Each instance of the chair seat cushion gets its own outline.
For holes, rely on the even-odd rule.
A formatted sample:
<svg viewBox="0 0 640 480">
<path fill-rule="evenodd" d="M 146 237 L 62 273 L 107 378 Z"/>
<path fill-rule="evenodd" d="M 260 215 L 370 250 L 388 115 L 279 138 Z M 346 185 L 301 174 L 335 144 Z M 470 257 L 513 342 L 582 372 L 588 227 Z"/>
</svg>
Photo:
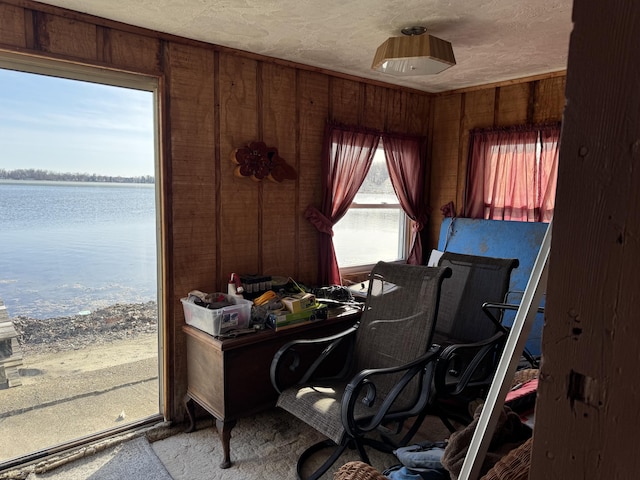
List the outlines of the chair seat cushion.
<svg viewBox="0 0 640 480">
<path fill-rule="evenodd" d="M 319 386 L 298 386 L 292 387 L 282 392 L 277 401 L 277 405 L 295 416 L 338 444 L 342 441 L 345 430 L 342 423 L 341 402 L 345 388 L 344 384 L 329 382 Z M 382 405 L 385 395 L 377 395 L 375 399 L 370 406 L 365 405 L 362 401 L 358 400 L 355 405 L 354 417 L 356 421 L 368 419 L 376 414 Z M 407 408 L 415 401 L 409 403 L 402 399 L 394 403 L 391 411 L 401 411 Z"/>
<path fill-rule="evenodd" d="M 300 419 L 339 445 L 345 432 L 341 419 L 341 406 L 340 401 L 342 397 L 344 386 L 333 385 L 329 384 L 321 387 L 314 386 L 294 387 L 287 389 L 279 396 L 277 405 Z"/>
</svg>

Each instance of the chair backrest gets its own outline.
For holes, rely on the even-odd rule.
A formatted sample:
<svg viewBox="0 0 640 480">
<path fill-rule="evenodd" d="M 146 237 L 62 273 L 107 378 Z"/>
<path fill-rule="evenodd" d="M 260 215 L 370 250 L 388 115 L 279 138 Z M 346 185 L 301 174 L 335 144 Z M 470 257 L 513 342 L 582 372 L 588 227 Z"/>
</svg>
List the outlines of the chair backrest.
<svg viewBox="0 0 640 480">
<path fill-rule="evenodd" d="M 435 328 L 434 341 L 441 344 L 474 342 L 487 339 L 497 332 L 497 327 L 481 308 L 485 302 L 502 303 L 509 288 L 511 272 L 519 263 L 517 259 L 506 259 L 445 252 L 439 260 L 438 265 L 449 267 L 452 275 L 443 281 L 437 320 Z M 500 312 L 495 312 L 496 319 L 500 317 Z"/>
<path fill-rule="evenodd" d="M 430 346 L 437 312 L 442 280 L 451 273 L 447 267 L 434 267 L 380 262 L 374 266 L 370 275 L 369 287 L 364 311 L 359 323 L 354 352 L 354 372 L 370 368 L 381 368 L 405 364 L 427 352 Z M 390 380 L 387 385 L 383 385 L 381 389 L 386 392 L 396 382 Z"/>
</svg>

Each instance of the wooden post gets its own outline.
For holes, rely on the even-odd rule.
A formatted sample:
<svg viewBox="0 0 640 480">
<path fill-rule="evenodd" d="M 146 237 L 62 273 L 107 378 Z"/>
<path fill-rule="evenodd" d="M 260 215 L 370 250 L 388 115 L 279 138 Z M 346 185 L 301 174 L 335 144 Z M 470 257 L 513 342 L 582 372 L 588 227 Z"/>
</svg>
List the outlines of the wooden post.
<svg viewBox="0 0 640 480">
<path fill-rule="evenodd" d="M 13 387 L 22 385 L 18 369 L 23 363 L 23 359 L 20 347 L 17 340 L 17 333 L 13 324 L 10 320 L 6 311 L 6 307 L 0 298 L 0 388 L 7 387 Z"/>
<path fill-rule="evenodd" d="M 614 0 L 606 2 L 575 1 L 572 16 L 574 26 L 570 42 L 565 107 L 560 150 L 558 181 L 542 344 L 542 361 L 538 390 L 530 480 L 575 479 L 593 480 L 638 478 L 640 465 L 637 445 L 640 420 L 640 370 L 638 366 L 640 334 L 640 274 L 640 63 L 637 58 L 640 34 L 640 3 L 636 0 Z"/>
</svg>

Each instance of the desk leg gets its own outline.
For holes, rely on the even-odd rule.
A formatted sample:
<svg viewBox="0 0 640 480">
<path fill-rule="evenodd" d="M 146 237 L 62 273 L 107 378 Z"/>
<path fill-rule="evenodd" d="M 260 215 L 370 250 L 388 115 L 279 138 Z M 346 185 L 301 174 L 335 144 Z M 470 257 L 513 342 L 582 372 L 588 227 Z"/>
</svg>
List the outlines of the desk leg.
<svg viewBox="0 0 640 480">
<path fill-rule="evenodd" d="M 223 450 L 223 461 L 220 465 L 220 468 L 225 469 L 231 467 L 230 452 L 230 448 L 231 430 L 236 426 L 236 420 L 221 420 L 216 418 L 216 426 L 221 442 Z M 184 431 L 188 433 L 195 431 L 195 412 L 194 401 L 189 394 L 186 394 L 183 399 L 183 403 L 189 420 L 189 424 Z"/>
<path fill-rule="evenodd" d="M 231 467 L 230 454 L 230 445 L 231 431 L 236 424 L 236 420 L 222 420 L 216 419 L 216 427 L 218 431 L 221 441 L 223 449 L 223 461 L 220 465 L 220 468 L 225 469 Z"/>
</svg>

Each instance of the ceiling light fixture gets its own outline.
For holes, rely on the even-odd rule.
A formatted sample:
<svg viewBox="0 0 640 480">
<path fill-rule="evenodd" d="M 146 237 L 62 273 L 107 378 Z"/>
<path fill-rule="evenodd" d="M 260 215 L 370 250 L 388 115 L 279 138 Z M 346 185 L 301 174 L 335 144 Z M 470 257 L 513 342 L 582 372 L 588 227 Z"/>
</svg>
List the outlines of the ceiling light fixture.
<svg viewBox="0 0 640 480">
<path fill-rule="evenodd" d="M 403 37 L 389 37 L 377 50 L 371 68 L 380 72 L 400 76 L 437 74 L 456 64 L 451 43 L 430 35 L 425 35 L 426 27 L 420 26 L 402 28 Z"/>
</svg>

